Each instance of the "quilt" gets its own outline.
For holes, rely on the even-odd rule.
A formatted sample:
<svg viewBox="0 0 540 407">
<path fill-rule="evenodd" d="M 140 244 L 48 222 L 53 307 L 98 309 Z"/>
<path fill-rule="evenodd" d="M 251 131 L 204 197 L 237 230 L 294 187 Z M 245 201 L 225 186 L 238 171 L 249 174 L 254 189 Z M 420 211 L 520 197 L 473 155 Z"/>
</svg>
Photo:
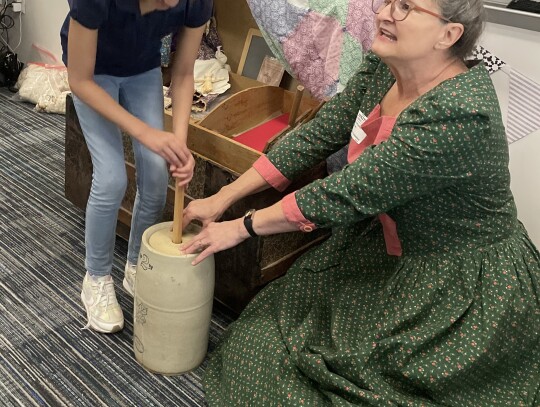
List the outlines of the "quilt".
<svg viewBox="0 0 540 407">
<path fill-rule="evenodd" d="M 370 49 L 375 27 L 375 20 L 370 0 L 248 0 L 251 11 L 265 39 L 273 53 L 284 65 L 287 71 L 301 82 L 315 98 L 326 99 L 341 91 L 362 62 L 363 52 Z"/>
</svg>

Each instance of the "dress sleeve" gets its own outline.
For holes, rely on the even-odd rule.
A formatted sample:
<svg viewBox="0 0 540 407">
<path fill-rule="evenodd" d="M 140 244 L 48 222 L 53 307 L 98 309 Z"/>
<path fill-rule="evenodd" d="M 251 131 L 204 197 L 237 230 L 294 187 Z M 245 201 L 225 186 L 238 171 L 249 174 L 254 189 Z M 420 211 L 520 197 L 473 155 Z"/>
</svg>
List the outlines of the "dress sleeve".
<svg viewBox="0 0 540 407">
<path fill-rule="evenodd" d="M 295 203 L 305 218 L 302 223 L 311 222 L 318 227 L 330 227 L 358 222 L 367 217 L 387 212 L 414 199 L 443 189 L 478 174 L 478 163 L 482 162 L 478 146 L 478 139 L 489 139 L 490 128 L 489 117 L 476 114 L 464 118 L 457 117 L 451 121 L 435 122 L 427 124 L 412 124 L 396 125 L 390 138 L 385 142 L 367 149 L 357 159 L 342 170 L 322 180 L 318 180 L 295 192 Z"/>
<path fill-rule="evenodd" d="M 203 25 L 209 21 L 212 15 L 213 9 L 213 0 L 187 0 L 185 20 L 184 25 L 191 28 L 195 28 L 199 27 Z"/>
<path fill-rule="evenodd" d="M 288 134 L 278 145 L 269 152 L 267 156 L 272 165 L 288 180 L 293 180 L 307 170 L 313 167 L 347 144 L 350 138 L 350 133 L 367 89 L 373 80 L 377 69 L 382 64 L 379 58 L 372 54 L 367 54 L 359 70 L 349 81 L 345 90 L 332 98 L 329 102 L 324 105 L 313 120 Z"/>
<path fill-rule="evenodd" d="M 104 22 L 108 20 L 109 11 L 112 0 L 69 0 L 70 11 L 69 16 L 85 27 L 89 29 L 99 29 Z"/>
</svg>

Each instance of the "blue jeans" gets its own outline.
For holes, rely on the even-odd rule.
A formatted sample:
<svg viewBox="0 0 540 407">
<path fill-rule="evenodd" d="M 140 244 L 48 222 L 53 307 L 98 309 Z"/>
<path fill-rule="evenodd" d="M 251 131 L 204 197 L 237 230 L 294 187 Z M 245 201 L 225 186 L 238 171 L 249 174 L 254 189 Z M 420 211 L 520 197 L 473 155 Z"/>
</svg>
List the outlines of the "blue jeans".
<svg viewBox="0 0 540 407">
<path fill-rule="evenodd" d="M 121 131 L 117 126 L 99 114 L 74 95 L 74 103 L 82 130 L 91 156 L 93 167 L 93 175 L 91 189 L 86 210 L 86 226 L 85 235 L 86 255 L 85 266 L 90 275 L 103 276 L 111 273 L 115 239 L 115 231 L 119 209 L 127 187 L 127 179 Z M 137 191 L 134 203 L 127 259 L 131 264 L 136 264 L 140 248 L 142 235 L 147 228 L 160 220 L 166 199 L 168 180 L 168 173 L 166 161 L 136 140 L 131 138 L 135 157 Z M 128 111 L 154 128 L 163 129 L 163 97 L 161 69 L 157 68 L 144 73 L 130 77 L 117 77 L 106 75 L 95 75 L 95 82 Z"/>
</svg>

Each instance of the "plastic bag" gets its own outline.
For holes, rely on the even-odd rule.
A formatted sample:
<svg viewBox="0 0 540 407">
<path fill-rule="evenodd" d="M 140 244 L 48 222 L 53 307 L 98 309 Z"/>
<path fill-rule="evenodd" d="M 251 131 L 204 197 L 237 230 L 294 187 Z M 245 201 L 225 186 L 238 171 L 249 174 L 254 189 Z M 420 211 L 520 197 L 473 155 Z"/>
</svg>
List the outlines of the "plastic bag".
<svg viewBox="0 0 540 407">
<path fill-rule="evenodd" d="M 51 62 L 54 64 L 42 63 L 29 63 L 20 74 L 17 82 L 15 86 L 18 90 L 18 98 L 36 105 L 36 111 L 65 114 L 65 109 L 66 97 L 70 92 L 68 80 L 67 69 L 64 65 L 60 65 L 54 56 L 46 50 L 33 44 L 43 59 Z"/>
<path fill-rule="evenodd" d="M 31 63 L 20 73 L 16 86 L 20 99 L 29 102 L 36 104 L 36 110 L 51 113 L 58 113 L 65 114 L 66 95 L 70 93 L 66 68 L 61 66 L 53 66 L 45 64 Z"/>
</svg>

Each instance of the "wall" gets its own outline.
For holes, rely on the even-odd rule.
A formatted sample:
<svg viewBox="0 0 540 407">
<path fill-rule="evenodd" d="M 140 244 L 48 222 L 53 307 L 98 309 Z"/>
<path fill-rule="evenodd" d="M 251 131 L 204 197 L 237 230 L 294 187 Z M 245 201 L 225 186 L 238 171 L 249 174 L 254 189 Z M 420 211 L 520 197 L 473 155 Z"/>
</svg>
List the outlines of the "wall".
<svg viewBox="0 0 540 407">
<path fill-rule="evenodd" d="M 223 46 L 224 51 L 228 58 L 228 62 L 234 72 L 236 72 L 242 52 L 245 40 L 248 32 L 250 28 L 258 28 L 256 23 L 252 16 L 246 0 L 214 0 L 216 19 Z"/>
<path fill-rule="evenodd" d="M 26 0 L 26 13 L 21 15 L 22 27 L 22 43 L 16 51 L 21 61 L 26 62 L 39 60 L 39 56 L 36 51 L 32 49 L 32 44 L 35 43 L 47 49 L 53 53 L 59 61 L 61 58 L 60 33 L 60 28 L 68 12 L 68 4 L 67 0 Z M 10 46 L 15 47 L 19 41 L 19 20 L 18 15 L 13 16 L 17 19 L 16 26 L 11 33 Z"/>
<path fill-rule="evenodd" d="M 536 246 L 540 249 L 540 130 L 508 146 L 510 154 L 511 187 L 517 204 L 519 218 L 525 225 Z M 503 25 L 488 23 L 481 42 L 484 47 L 511 66 L 538 83 L 540 82 L 540 32 L 521 29 Z M 508 105 L 508 92 L 509 78 L 504 72 L 496 72 L 492 77 L 501 105 L 502 112 L 505 119 Z"/>
<path fill-rule="evenodd" d="M 48 49 L 60 60 L 62 54 L 59 36 L 60 28 L 69 9 L 67 0 L 26 0 L 26 13 L 21 15 L 23 40 L 17 52 L 20 59 L 25 62 L 35 60 L 38 56 L 32 48 L 32 43 L 36 43 Z M 216 13 L 222 38 L 232 69 L 236 71 L 248 30 L 257 26 L 251 15 L 249 8 L 245 0 L 215 0 Z M 15 15 L 17 27 L 10 33 L 12 37 L 10 42 L 12 47 L 16 46 L 19 41 L 18 22 L 18 16 Z"/>
</svg>

